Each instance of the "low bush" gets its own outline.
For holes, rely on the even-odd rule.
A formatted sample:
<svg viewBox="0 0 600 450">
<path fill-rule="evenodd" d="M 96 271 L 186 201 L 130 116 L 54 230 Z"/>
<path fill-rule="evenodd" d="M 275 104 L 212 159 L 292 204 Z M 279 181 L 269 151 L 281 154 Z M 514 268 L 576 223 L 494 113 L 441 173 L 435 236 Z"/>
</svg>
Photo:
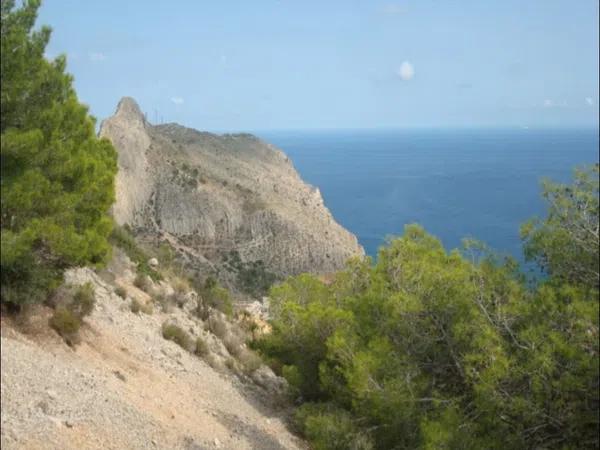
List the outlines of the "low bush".
<svg viewBox="0 0 600 450">
<path fill-rule="evenodd" d="M 78 342 L 78 334 L 81 324 L 80 318 L 73 312 L 63 307 L 60 307 L 55 310 L 53 316 L 49 319 L 49 324 L 70 346 Z"/>
<path fill-rule="evenodd" d="M 131 312 L 132 312 L 135 314 L 139 313 L 140 309 L 141 311 L 141 306 L 140 302 L 136 299 L 132 299 L 131 301 L 130 308 Z"/>
<path fill-rule="evenodd" d="M 227 289 L 221 286 L 214 277 L 208 276 L 203 283 L 197 279 L 193 280 L 194 287 L 199 294 L 201 298 L 198 303 L 198 317 L 206 316 L 206 307 L 212 307 L 222 312 L 230 318 L 233 314 L 233 304 L 230 293 Z"/>
<path fill-rule="evenodd" d="M 75 292 L 69 307 L 70 311 L 80 318 L 82 318 L 90 314 L 93 310 L 95 303 L 94 288 L 92 284 L 89 282 L 78 287 Z"/>
<path fill-rule="evenodd" d="M 141 312 L 147 315 L 152 315 L 153 313 L 153 308 L 152 304 L 148 303 L 146 303 L 141 306 Z"/>
<path fill-rule="evenodd" d="M 262 365 L 262 361 L 260 357 L 254 352 L 250 350 L 242 347 L 240 352 L 237 356 L 238 361 L 242 364 L 243 369 L 245 373 L 250 374 L 256 371 Z"/>
<path fill-rule="evenodd" d="M 226 323 L 220 318 L 216 316 L 210 316 L 208 322 L 208 328 L 213 334 L 221 339 L 225 338 L 228 333 L 228 329 Z"/>
<path fill-rule="evenodd" d="M 115 289 L 115 294 L 122 298 L 122 299 L 126 299 L 128 294 L 126 288 L 125 288 L 121 286 L 117 286 Z"/>
<path fill-rule="evenodd" d="M 372 441 L 366 433 L 358 431 L 354 423 L 350 414 L 344 410 L 328 404 L 315 404 L 307 403 L 298 409 L 295 414 L 295 421 L 296 425 L 305 436 L 310 440 L 313 445 L 315 450 L 344 450 L 348 449 L 361 450 L 369 450 L 374 449 L 374 445 Z"/>
<path fill-rule="evenodd" d="M 141 312 L 145 314 L 150 315 L 153 313 L 153 309 L 152 305 L 143 303 L 138 301 L 137 299 L 132 299 L 130 306 L 130 310 L 137 315 L 140 311 Z"/>
<path fill-rule="evenodd" d="M 231 333 L 226 336 L 223 340 L 224 345 L 228 351 L 232 356 L 237 357 L 242 353 L 243 347 L 242 347 L 244 342 L 235 334 Z"/>
<path fill-rule="evenodd" d="M 279 278 L 273 273 L 268 270 L 262 260 L 250 261 L 242 262 L 239 252 L 233 250 L 225 257 L 225 264 L 233 271 L 237 274 L 237 284 L 241 290 L 255 298 L 260 298 L 268 293 L 270 288 Z"/>
<path fill-rule="evenodd" d="M 238 371 L 238 366 L 235 359 L 230 357 L 225 360 L 225 365 L 229 370 L 237 373 Z"/>
<path fill-rule="evenodd" d="M 202 357 L 208 355 L 209 351 L 210 351 L 208 345 L 205 340 L 201 337 L 197 337 L 195 347 L 194 353 L 197 355 Z"/>
<path fill-rule="evenodd" d="M 189 351 L 192 345 L 192 342 L 190 337 L 183 329 L 178 326 L 174 324 L 170 324 L 164 323 L 162 327 L 162 334 L 165 339 L 170 340 L 176 343 L 181 347 Z"/>
<path fill-rule="evenodd" d="M 148 280 L 148 276 L 142 273 L 138 273 L 135 278 L 134 281 L 134 286 L 143 291 L 147 293 L 149 293 L 151 289 L 151 283 L 149 279 Z"/>
</svg>

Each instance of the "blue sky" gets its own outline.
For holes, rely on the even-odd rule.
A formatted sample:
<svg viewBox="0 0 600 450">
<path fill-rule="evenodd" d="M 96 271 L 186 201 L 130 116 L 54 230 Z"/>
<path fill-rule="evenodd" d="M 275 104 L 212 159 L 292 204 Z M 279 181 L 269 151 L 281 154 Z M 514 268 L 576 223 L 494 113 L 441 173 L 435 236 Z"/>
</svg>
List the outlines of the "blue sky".
<svg viewBox="0 0 600 450">
<path fill-rule="evenodd" d="M 151 121 L 177 122 L 203 130 L 245 130 L 404 127 L 555 126 L 598 126 L 598 0 L 443 0 L 357 1 L 269 0 L 209 1 L 107 0 L 101 1 L 45 0 L 37 23 L 50 25 L 55 29 L 46 55 L 67 54 L 69 71 L 74 74 L 77 93 L 99 119 L 109 116 L 122 96 L 134 96 Z"/>
</svg>

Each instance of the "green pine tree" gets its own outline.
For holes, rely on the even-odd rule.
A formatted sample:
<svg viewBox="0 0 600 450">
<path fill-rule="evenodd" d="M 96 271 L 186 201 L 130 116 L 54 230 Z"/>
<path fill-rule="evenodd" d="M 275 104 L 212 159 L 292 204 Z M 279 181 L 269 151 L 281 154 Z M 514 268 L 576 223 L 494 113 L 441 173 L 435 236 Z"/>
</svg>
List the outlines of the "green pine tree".
<svg viewBox="0 0 600 450">
<path fill-rule="evenodd" d="M 50 61 L 43 56 L 51 31 L 47 26 L 33 31 L 40 0 L 29 0 L 17 9 L 12 0 L 2 0 L 1 5 L 1 181 L 1 302 L 17 305 L 44 300 L 61 279 L 63 271 L 70 266 L 103 263 L 110 254 L 110 246 L 106 240 L 113 226 L 108 211 L 114 199 L 114 177 L 116 173 L 116 153 L 110 142 L 96 137 L 94 120 L 88 113 L 87 107 L 79 103 L 73 87 L 73 77 L 65 73 L 66 61 L 64 55 Z"/>
</svg>

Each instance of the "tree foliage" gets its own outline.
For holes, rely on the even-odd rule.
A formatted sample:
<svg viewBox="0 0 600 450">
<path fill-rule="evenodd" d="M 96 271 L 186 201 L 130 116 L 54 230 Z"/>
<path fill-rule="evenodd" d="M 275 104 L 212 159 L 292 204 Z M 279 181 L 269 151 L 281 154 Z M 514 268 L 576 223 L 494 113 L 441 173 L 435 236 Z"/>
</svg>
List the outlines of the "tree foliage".
<svg viewBox="0 0 600 450">
<path fill-rule="evenodd" d="M 575 170 L 575 183 L 568 185 L 545 181 L 543 195 L 549 206 L 548 216 L 544 220 L 533 219 L 522 227 L 521 234 L 525 241 L 525 251 L 528 258 L 535 261 L 549 274 L 562 281 L 590 285 L 598 288 L 600 284 L 599 193 L 599 164 L 593 166 Z"/>
<path fill-rule="evenodd" d="M 1 238 L 2 302 L 18 304 L 43 300 L 47 294 L 60 280 L 64 269 L 73 265 L 103 263 L 109 254 L 110 248 L 107 239 L 113 225 L 107 213 L 114 198 L 114 176 L 116 172 L 116 153 L 109 141 L 95 137 L 94 120 L 88 114 L 87 108 L 79 102 L 72 86 L 72 77 L 65 72 L 66 60 L 63 55 L 49 62 L 43 55 L 50 36 L 49 27 L 33 30 L 40 1 L 30 0 L 17 9 L 12 1 L 2 0 L 1 7 L 1 147 Z"/>
<path fill-rule="evenodd" d="M 548 217 L 527 230 L 526 239 L 527 252 L 544 263 L 550 275 L 533 286 L 526 284 L 514 261 L 496 257 L 481 245 L 470 241 L 462 251 L 446 252 L 440 241 L 415 224 L 406 227 L 404 235 L 380 250 L 375 266 L 367 260 L 352 260 L 329 286 L 311 275 L 300 275 L 271 290 L 273 332 L 258 344 L 264 354 L 273 359 L 305 404 L 297 413 L 301 429 L 317 448 L 432 448 L 490 449 L 557 448 L 598 448 L 598 292 L 592 255 L 598 251 L 597 242 L 586 234 L 593 226 L 592 212 L 598 208 L 598 184 L 592 179 L 597 167 L 586 172 L 578 171 L 573 187 L 545 184 L 545 197 L 551 201 Z"/>
</svg>

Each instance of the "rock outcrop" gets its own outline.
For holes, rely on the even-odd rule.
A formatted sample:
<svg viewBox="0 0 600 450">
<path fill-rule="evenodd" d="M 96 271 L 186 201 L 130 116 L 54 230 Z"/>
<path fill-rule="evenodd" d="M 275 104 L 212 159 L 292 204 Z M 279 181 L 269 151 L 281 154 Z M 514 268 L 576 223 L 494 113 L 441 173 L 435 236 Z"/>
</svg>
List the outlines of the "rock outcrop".
<svg viewBox="0 0 600 450">
<path fill-rule="evenodd" d="M 111 139 L 119 154 L 119 171 L 116 183 L 117 197 L 113 215 L 119 224 L 129 224 L 136 232 L 159 236 L 198 267 L 206 266 L 224 268 L 236 263 L 259 263 L 267 270 L 279 276 L 286 276 L 303 272 L 326 273 L 340 269 L 349 256 L 365 254 L 355 236 L 339 225 L 326 207 L 318 189 L 303 182 L 287 156 L 275 147 L 249 134 L 232 134 L 218 135 L 194 130 L 175 124 L 153 125 L 147 122 L 136 102 L 130 98 L 122 98 L 114 115 L 102 123 L 100 135 Z"/>
</svg>

